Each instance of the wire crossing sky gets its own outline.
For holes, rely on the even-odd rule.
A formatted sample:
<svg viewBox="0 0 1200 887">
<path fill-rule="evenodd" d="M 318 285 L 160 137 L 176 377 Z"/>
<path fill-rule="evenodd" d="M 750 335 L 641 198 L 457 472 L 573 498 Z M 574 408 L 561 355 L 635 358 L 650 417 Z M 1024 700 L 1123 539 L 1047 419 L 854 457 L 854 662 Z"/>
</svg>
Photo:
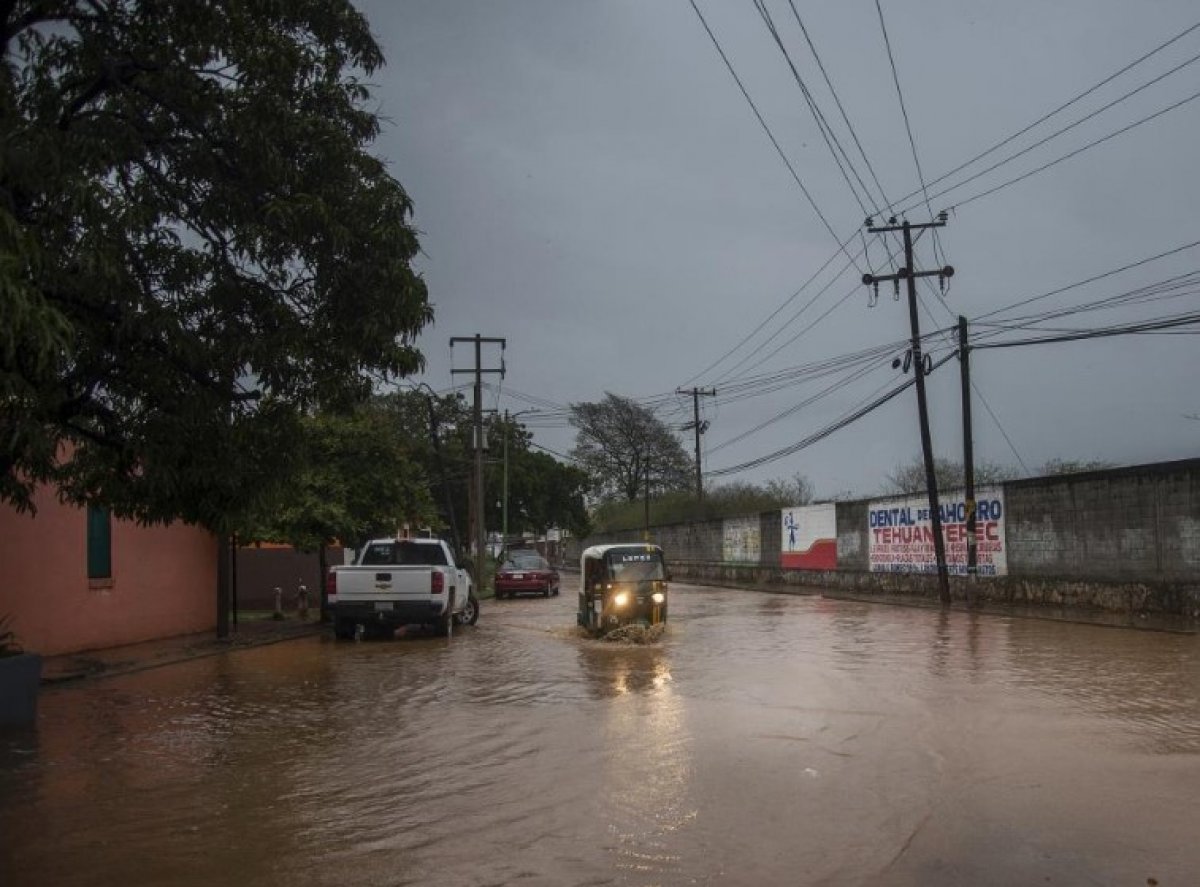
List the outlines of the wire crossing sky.
<svg viewBox="0 0 1200 887">
<path fill-rule="evenodd" d="M 540 446 L 567 455 L 573 444 L 568 405 L 614 393 L 638 398 L 676 428 L 691 420 L 691 403 L 676 387 L 716 386 L 717 396 L 704 399 L 706 470 L 740 482 L 806 473 L 820 493 L 874 492 L 894 467 L 919 453 L 913 395 L 898 393 L 849 422 L 843 421 L 906 381 L 891 362 L 906 350 L 907 308 L 882 286 L 876 304 L 859 277 L 895 270 L 896 241 L 862 238 L 863 211 L 879 216 L 951 212 L 949 227 L 916 245 L 919 267 L 956 266 L 952 289 L 921 286 L 922 324 L 938 360 L 953 352 L 951 326 L 963 314 L 980 349 L 971 366 L 983 409 L 976 422 L 978 459 L 1032 469 L 1053 458 L 1136 463 L 1197 455 L 1200 437 L 1193 380 L 1200 372 L 1191 317 L 1200 309 L 1195 211 L 1200 195 L 1193 150 L 1200 136 L 1200 28 L 1193 3 L 1130 4 L 1116 0 L 901 3 L 889 0 L 809 5 L 788 0 L 565 3 L 543 0 L 514 3 L 363 0 L 361 5 L 389 60 L 371 87 L 387 124 L 376 149 L 413 198 L 436 324 L 421 341 L 431 388 L 451 389 L 446 340 L 475 333 L 508 338 L 508 377 L 487 394 L 488 406 L 518 412 Z M 957 374 L 943 369 L 928 380 L 935 450 L 960 459 Z"/>
</svg>

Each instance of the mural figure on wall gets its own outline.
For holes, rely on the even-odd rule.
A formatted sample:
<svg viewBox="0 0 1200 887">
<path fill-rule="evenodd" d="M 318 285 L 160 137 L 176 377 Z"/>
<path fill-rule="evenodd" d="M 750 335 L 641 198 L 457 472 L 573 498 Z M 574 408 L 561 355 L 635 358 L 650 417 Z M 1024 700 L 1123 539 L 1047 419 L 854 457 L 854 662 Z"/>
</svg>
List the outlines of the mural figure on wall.
<svg viewBox="0 0 1200 887">
<path fill-rule="evenodd" d="M 832 502 L 820 505 L 796 507 L 783 510 L 781 515 L 783 532 L 780 561 L 781 566 L 788 569 L 821 570 L 832 570 L 837 568 L 836 507 Z"/>
</svg>

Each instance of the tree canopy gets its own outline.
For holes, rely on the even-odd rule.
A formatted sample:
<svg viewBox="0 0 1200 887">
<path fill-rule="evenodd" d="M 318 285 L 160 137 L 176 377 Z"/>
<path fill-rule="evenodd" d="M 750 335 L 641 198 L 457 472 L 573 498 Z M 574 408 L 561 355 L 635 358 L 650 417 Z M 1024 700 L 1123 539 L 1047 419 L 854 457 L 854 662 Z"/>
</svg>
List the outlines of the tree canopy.
<svg viewBox="0 0 1200 887">
<path fill-rule="evenodd" d="M 328 414 L 306 417 L 301 422 L 297 454 L 289 480 L 241 530 L 242 539 L 287 542 L 301 550 L 314 551 L 336 540 L 354 549 L 374 536 L 394 534 L 401 525 L 420 526 L 432 523 L 436 511 L 423 464 L 413 458 L 414 449 L 405 431 L 393 421 L 390 412 L 371 402 L 348 415 Z"/>
<path fill-rule="evenodd" d="M 424 364 L 414 339 L 432 317 L 424 283 L 409 264 L 419 249 L 407 193 L 367 148 L 380 129 L 362 81 L 384 62 L 366 21 L 347 0 L 38 0 L 0 3 L 0 31 L 6 63 L 0 75 L 0 106 L 6 129 L 0 144 L 0 499 L 27 509 L 34 484 L 52 482 L 68 500 L 105 502 L 115 513 L 155 522 L 181 518 L 222 530 L 287 468 L 289 448 L 316 407 L 347 409 L 367 396 L 374 381 L 410 374 Z"/>
<path fill-rule="evenodd" d="M 648 475 L 650 489 L 662 492 L 689 489 L 693 482 L 695 467 L 673 431 L 647 408 L 628 398 L 607 392 L 602 401 L 571 404 L 571 423 L 577 430 L 576 443 L 571 455 L 589 476 L 592 492 L 601 499 L 622 498 L 630 502 L 644 492 Z"/>
</svg>

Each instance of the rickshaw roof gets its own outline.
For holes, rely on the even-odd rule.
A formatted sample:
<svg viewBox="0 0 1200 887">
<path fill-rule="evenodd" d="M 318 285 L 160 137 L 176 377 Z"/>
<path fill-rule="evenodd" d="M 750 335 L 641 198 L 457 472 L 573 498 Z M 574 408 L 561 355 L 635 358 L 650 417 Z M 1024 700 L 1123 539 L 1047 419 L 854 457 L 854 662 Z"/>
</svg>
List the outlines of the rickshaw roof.
<svg viewBox="0 0 1200 887">
<path fill-rule="evenodd" d="M 661 554 L 662 550 L 660 546 L 649 543 L 617 543 L 613 544 L 605 544 L 592 546 L 584 550 L 582 554 L 582 559 L 597 558 L 601 558 L 610 551 L 615 550 L 620 550 L 639 549 L 649 551 L 655 551 Z"/>
</svg>

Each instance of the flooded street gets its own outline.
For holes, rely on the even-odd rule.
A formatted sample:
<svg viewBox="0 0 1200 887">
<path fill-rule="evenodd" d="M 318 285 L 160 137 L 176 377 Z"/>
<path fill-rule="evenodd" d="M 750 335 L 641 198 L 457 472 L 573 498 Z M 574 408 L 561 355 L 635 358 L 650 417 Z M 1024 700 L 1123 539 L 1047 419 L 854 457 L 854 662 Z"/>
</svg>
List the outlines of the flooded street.
<svg viewBox="0 0 1200 887">
<path fill-rule="evenodd" d="M 648 648 L 581 640 L 574 631 L 574 584 L 565 576 L 561 598 L 486 602 L 479 625 L 447 640 L 430 637 L 356 644 L 310 638 L 44 691 L 37 731 L 0 737 L 0 885 L 298 885 L 1077 884 L 1195 884 L 1200 864 L 1200 637 L 676 585 L 666 639 Z"/>
</svg>

